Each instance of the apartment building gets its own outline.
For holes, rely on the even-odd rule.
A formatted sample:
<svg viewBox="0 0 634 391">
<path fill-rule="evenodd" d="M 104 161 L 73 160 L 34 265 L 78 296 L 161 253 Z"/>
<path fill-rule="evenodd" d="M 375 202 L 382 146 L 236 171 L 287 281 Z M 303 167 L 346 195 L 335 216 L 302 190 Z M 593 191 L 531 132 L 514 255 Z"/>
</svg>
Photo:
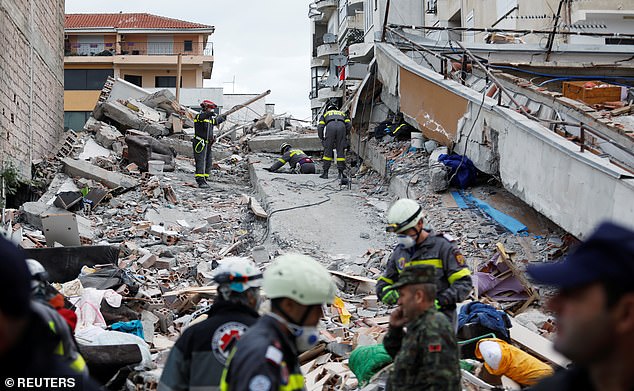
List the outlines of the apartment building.
<svg viewBox="0 0 634 391">
<path fill-rule="evenodd" d="M 203 79 L 210 79 L 213 67 L 213 44 L 209 39 L 214 30 L 212 26 L 143 13 L 118 13 L 116 14 L 67 14 L 65 21 L 64 54 L 64 124 L 65 128 L 80 129 L 90 114 L 97 100 L 104 83 L 108 76 L 117 77 L 144 88 L 174 88 L 177 84 L 178 59 L 180 54 L 181 68 L 180 88 L 203 88 Z"/>
</svg>

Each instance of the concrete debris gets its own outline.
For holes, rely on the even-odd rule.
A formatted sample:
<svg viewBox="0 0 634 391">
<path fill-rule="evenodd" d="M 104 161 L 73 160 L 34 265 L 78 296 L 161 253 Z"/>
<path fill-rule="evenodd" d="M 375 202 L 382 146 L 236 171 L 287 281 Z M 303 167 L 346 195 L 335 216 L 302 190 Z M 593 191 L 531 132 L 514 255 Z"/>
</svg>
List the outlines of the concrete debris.
<svg viewBox="0 0 634 391">
<path fill-rule="evenodd" d="M 101 126 L 96 130 L 95 137 L 96 142 L 103 147 L 107 148 L 111 148 L 114 143 L 119 140 L 123 139 L 123 135 L 114 127 L 110 126 Z"/>
<path fill-rule="evenodd" d="M 96 180 L 113 189 L 118 188 L 122 188 L 126 189 L 134 187 L 138 185 L 138 181 L 133 178 L 126 175 L 109 171 L 83 161 L 69 158 L 66 158 L 62 160 L 65 166 L 65 172 L 69 175 L 84 178 Z"/>
</svg>

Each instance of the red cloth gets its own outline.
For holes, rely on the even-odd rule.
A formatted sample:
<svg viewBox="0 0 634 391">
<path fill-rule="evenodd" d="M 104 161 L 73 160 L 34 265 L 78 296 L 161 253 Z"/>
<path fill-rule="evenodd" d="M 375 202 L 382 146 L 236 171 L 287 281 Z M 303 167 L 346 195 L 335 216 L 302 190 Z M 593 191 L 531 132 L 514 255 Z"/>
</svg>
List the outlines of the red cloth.
<svg viewBox="0 0 634 391">
<path fill-rule="evenodd" d="M 61 309 L 57 309 L 57 311 L 66 321 L 69 325 L 71 329 L 72 333 L 73 331 L 74 333 L 77 322 L 77 316 L 75 312 L 71 310 L 64 308 L 59 308 Z"/>
</svg>

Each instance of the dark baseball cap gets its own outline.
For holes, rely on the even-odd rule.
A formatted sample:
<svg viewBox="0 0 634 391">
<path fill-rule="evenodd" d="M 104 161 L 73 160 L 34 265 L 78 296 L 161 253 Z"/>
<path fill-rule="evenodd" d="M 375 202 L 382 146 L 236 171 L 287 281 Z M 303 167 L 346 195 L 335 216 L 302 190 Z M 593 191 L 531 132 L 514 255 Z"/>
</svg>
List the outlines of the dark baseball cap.
<svg viewBox="0 0 634 391">
<path fill-rule="evenodd" d="M 608 281 L 625 285 L 634 285 L 634 231 L 619 225 L 609 222 L 605 222 L 600 225 L 587 239 L 579 245 L 561 262 L 542 265 L 532 265 L 527 268 L 528 273 L 537 284 L 549 285 L 564 289 L 573 288 L 600 281 Z"/>
<path fill-rule="evenodd" d="M 24 317 L 29 313 L 30 309 L 31 285 L 31 275 L 26 263 L 26 256 L 17 246 L 0 235 L 0 310 L 6 315 L 16 317 Z"/>
<path fill-rule="evenodd" d="M 397 289 L 403 286 L 416 284 L 420 284 L 435 283 L 435 270 L 434 266 L 428 265 L 418 265 L 406 267 L 400 275 L 398 281 L 391 286 L 391 289 Z"/>
</svg>

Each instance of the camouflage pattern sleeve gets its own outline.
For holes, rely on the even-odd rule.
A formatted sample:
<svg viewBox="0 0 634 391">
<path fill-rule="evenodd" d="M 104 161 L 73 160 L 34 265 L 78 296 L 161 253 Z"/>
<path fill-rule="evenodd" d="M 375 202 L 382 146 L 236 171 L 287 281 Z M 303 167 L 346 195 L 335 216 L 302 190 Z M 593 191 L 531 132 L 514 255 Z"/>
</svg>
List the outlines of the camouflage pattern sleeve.
<svg viewBox="0 0 634 391">
<path fill-rule="evenodd" d="M 433 315 L 428 318 L 425 326 L 420 329 L 420 334 L 417 339 L 418 345 L 421 350 L 422 355 L 420 365 L 421 370 L 416 372 L 415 384 L 424 385 L 424 389 L 432 391 L 445 391 L 449 390 L 460 391 L 460 374 L 458 349 L 456 339 L 449 322 L 445 316 L 438 312 L 434 311 Z"/>
<path fill-rule="evenodd" d="M 400 351 L 404 335 L 403 328 L 397 328 L 389 327 L 388 331 L 383 340 L 383 344 L 388 354 L 394 359 Z"/>
<path fill-rule="evenodd" d="M 441 253 L 444 269 L 449 285 L 447 289 L 438 292 L 437 297 L 440 306 L 444 306 L 459 303 L 466 299 L 473 288 L 471 273 L 466 264 L 464 257 L 457 246 L 448 243 L 442 248 Z"/>
</svg>

